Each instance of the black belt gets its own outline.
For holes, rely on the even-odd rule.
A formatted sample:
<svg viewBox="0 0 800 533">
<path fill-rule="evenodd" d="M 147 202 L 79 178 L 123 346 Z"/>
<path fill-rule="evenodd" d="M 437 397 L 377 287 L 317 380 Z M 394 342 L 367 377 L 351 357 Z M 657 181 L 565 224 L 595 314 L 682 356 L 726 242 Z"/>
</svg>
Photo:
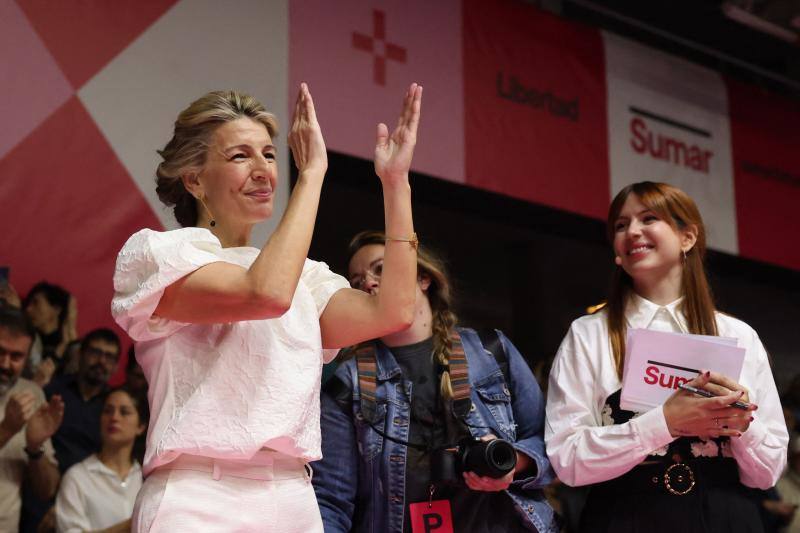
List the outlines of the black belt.
<svg viewBox="0 0 800 533">
<path fill-rule="evenodd" d="M 684 496 L 703 488 L 740 485 L 738 469 L 735 459 L 730 458 L 711 458 L 713 459 L 692 460 L 681 462 L 663 462 L 652 464 L 638 465 L 628 472 L 612 480 L 594 485 L 593 490 L 607 491 L 617 493 L 665 492 L 675 496 Z"/>
</svg>

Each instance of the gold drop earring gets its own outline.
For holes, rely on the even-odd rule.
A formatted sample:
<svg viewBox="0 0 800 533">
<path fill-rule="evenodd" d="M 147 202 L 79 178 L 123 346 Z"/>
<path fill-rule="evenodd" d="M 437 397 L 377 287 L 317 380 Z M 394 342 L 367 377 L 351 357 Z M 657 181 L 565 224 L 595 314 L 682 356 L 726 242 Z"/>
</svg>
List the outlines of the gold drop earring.
<svg viewBox="0 0 800 533">
<path fill-rule="evenodd" d="M 205 209 L 210 219 L 210 224 L 211 228 L 216 226 L 216 222 L 207 205 L 206 204 L 202 195 L 201 194 L 198 198 L 201 203 Z"/>
</svg>

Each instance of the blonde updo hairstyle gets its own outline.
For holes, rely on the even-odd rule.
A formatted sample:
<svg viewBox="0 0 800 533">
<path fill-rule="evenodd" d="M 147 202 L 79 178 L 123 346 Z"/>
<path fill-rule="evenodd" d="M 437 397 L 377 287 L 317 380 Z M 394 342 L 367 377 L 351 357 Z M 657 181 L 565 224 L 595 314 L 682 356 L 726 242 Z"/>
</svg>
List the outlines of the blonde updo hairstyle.
<svg viewBox="0 0 800 533">
<path fill-rule="evenodd" d="M 425 276 L 431 281 L 426 292 L 432 311 L 433 353 L 434 359 L 446 369 L 442 374 L 440 385 L 442 397 L 449 400 L 453 398 L 453 393 L 449 371 L 449 359 L 452 348 L 451 335 L 458 319 L 452 309 L 453 301 L 451 286 L 444 262 L 438 255 L 421 244 L 417 251 L 417 265 L 419 278 Z M 348 247 L 347 264 L 362 247 L 374 244 L 385 245 L 386 238 L 384 232 L 369 230 L 358 233 L 353 237 Z"/>
<path fill-rule="evenodd" d="M 273 140 L 278 132 L 276 117 L 268 112 L 260 102 L 250 95 L 234 91 L 212 91 L 193 102 L 180 113 L 174 125 L 174 132 L 171 139 L 163 149 L 158 151 L 163 160 L 158 166 L 156 172 L 156 191 L 160 200 L 167 206 L 174 206 L 174 216 L 182 227 L 196 226 L 198 217 L 197 199 L 184 187 L 182 177 L 191 172 L 198 172 L 205 166 L 210 140 L 215 130 L 222 124 L 246 117 L 264 125 Z"/>
</svg>

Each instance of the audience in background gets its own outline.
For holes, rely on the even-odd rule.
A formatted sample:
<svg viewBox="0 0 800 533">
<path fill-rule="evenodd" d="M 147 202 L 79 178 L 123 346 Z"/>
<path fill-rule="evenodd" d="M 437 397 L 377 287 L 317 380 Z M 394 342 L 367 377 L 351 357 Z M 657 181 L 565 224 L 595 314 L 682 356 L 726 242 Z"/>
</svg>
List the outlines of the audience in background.
<svg viewBox="0 0 800 533">
<path fill-rule="evenodd" d="M 33 328 L 19 310 L 5 306 L 0 306 L 0 410 L 3 418 L 0 422 L 0 532 L 15 532 L 18 528 L 21 505 L 21 487 L 24 479 L 29 485 L 33 493 L 43 499 L 49 499 L 55 493 L 59 480 L 59 472 L 50 438 L 59 426 L 63 417 L 64 407 L 60 397 L 55 394 L 47 403 L 41 388 L 21 376 L 26 363 L 35 333 Z"/>
<path fill-rule="evenodd" d="M 81 339 L 76 339 L 68 344 L 64 353 L 62 365 L 61 365 L 59 374 L 64 375 L 77 375 L 80 367 Z M 47 383 L 40 385 L 43 387 L 47 385 Z"/>
<path fill-rule="evenodd" d="M 140 464 L 141 457 L 135 457 L 135 442 L 146 431 L 148 418 L 147 399 L 126 388 L 121 388 L 110 392 L 106 398 L 100 421 L 102 446 L 99 453 L 92 455 L 70 468 L 64 475 L 56 502 L 56 513 L 57 531 L 67 533 L 88 531 L 121 532 L 130 530 L 130 520 L 135 500 L 142 483 L 142 474 Z"/>
<path fill-rule="evenodd" d="M 38 283 L 29 291 L 22 304 L 23 309 L 36 329 L 38 335 L 34 349 L 33 368 L 44 374 L 41 377 L 37 376 L 37 381 L 42 380 L 46 383 L 54 373 L 59 371 L 67 345 L 77 338 L 77 301 L 63 287 L 43 281 Z"/>
<path fill-rule="evenodd" d="M 88 333 L 81 342 L 79 371 L 77 375 L 64 375 L 56 377 L 45 389 L 47 396 L 60 395 L 65 405 L 64 422 L 53 437 L 53 442 L 61 471 L 64 472 L 74 464 L 81 461 L 100 448 L 99 420 L 105 399 L 109 379 L 116 366 L 120 353 L 120 340 L 114 332 L 108 329 L 97 329 Z"/>
<path fill-rule="evenodd" d="M 0 280 L 0 304 L 10 307 L 20 309 L 21 307 L 21 300 L 15 288 L 6 281 L 8 280 Z"/>
</svg>

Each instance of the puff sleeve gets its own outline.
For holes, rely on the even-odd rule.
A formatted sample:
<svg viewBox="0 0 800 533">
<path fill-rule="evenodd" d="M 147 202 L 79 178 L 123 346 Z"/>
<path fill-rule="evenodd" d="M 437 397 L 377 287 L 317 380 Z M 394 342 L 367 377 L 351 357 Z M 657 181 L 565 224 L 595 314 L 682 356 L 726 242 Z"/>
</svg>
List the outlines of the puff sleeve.
<svg viewBox="0 0 800 533">
<path fill-rule="evenodd" d="M 349 283 L 344 277 L 331 271 L 326 263 L 306 259 L 303 270 L 301 274 L 301 281 L 309 291 L 314 301 L 317 311 L 317 317 L 321 316 L 332 296 L 338 291 L 342 289 L 350 288 Z M 338 353 L 339 349 L 323 349 L 323 359 L 325 363 L 332 361 Z"/>
<path fill-rule="evenodd" d="M 301 276 L 302 281 L 310 291 L 314 300 L 317 310 L 319 316 L 321 316 L 331 297 L 338 291 L 346 288 L 350 288 L 349 282 L 342 276 L 333 272 L 326 263 L 306 259 Z"/>
<path fill-rule="evenodd" d="M 221 247 L 217 238 L 208 230 L 201 228 L 185 228 L 161 233 L 146 228 L 131 236 L 118 254 L 113 281 L 115 293 L 111 305 L 112 317 L 135 341 L 147 341 L 170 335 L 187 324 L 158 317 L 153 317 L 153 313 L 167 287 L 178 280 L 206 265 L 215 262 L 230 262 L 217 254 Z"/>
</svg>

